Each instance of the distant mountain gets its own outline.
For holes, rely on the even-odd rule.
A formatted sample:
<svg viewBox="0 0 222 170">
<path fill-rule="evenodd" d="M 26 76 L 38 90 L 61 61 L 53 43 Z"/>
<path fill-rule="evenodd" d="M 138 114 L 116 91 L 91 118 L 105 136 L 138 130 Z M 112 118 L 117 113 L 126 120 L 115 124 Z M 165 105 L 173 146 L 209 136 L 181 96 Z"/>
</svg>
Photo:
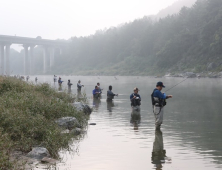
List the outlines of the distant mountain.
<svg viewBox="0 0 222 170">
<path fill-rule="evenodd" d="M 163 18 L 169 15 L 176 14 L 180 11 L 183 6 L 184 8 L 184 6 L 189 8 L 190 7 L 197 1 L 195 0 L 179 0 L 177 1 L 170 6 L 169 6 L 166 8 L 161 10 L 158 14 L 154 16 L 154 20 L 155 19 Z"/>
</svg>

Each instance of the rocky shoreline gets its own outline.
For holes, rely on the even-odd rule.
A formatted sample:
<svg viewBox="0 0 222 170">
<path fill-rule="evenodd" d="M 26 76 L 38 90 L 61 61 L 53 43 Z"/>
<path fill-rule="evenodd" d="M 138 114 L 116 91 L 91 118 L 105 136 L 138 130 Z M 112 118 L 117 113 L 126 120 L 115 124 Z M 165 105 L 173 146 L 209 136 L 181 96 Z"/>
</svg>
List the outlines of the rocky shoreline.
<svg viewBox="0 0 222 170">
<path fill-rule="evenodd" d="M 12 163 L 13 161 L 17 162 L 17 168 L 20 169 L 29 170 L 35 168 L 37 168 L 43 164 L 49 166 L 55 165 L 60 162 L 59 161 L 59 160 L 52 158 L 47 149 L 48 148 L 38 146 L 37 147 L 33 147 L 31 151 L 27 153 L 26 153 L 19 151 L 13 151 L 10 158 Z M 56 120 L 57 125 L 63 129 L 62 133 L 67 134 L 67 133 L 73 135 L 73 137 L 74 137 L 86 134 L 85 127 L 81 126 L 77 119 L 74 117 L 63 117 Z M 78 112 L 83 113 L 86 115 L 90 115 L 92 111 L 92 110 L 88 105 L 81 102 L 75 102 L 71 104 L 76 108 Z"/>
<path fill-rule="evenodd" d="M 42 163 L 54 164 L 57 163 L 60 158 L 59 151 L 70 151 L 73 149 L 70 144 L 71 142 L 83 138 L 88 124 L 89 116 L 93 110 L 86 104 L 87 100 L 86 98 L 79 98 L 75 95 L 63 92 L 59 92 L 46 83 L 34 85 L 13 77 L 6 77 L 0 76 L 0 124 L 0 170 L 9 170 L 14 169 L 18 170 L 23 169 L 32 169 Z"/>
<path fill-rule="evenodd" d="M 189 72 L 186 72 L 182 73 L 168 73 L 163 77 L 176 77 L 191 78 L 222 78 L 222 72 L 203 72 L 199 73 Z"/>
</svg>

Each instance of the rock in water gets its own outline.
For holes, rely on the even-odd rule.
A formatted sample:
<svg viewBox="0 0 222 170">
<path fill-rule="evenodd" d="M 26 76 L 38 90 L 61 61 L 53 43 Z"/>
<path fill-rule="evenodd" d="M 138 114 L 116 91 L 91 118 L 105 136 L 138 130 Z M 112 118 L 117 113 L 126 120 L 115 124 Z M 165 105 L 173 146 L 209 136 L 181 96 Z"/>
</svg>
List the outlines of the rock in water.
<svg viewBox="0 0 222 170">
<path fill-rule="evenodd" d="M 46 163 L 55 164 L 56 162 L 56 160 L 51 158 L 45 157 L 42 159 L 41 160 L 42 163 Z"/>
<path fill-rule="evenodd" d="M 75 135 L 80 135 L 82 131 L 80 128 L 77 128 L 73 129 L 69 132 Z"/>
<path fill-rule="evenodd" d="M 92 110 L 89 106 L 80 102 L 77 102 L 73 103 L 73 106 L 79 111 L 83 111 L 84 113 L 89 115 L 90 113 L 91 115 Z"/>
<path fill-rule="evenodd" d="M 32 148 L 32 152 L 31 150 L 27 155 L 29 157 L 36 159 L 41 159 L 45 157 L 50 157 L 50 155 L 47 149 L 43 147 L 36 147 Z"/>
<path fill-rule="evenodd" d="M 75 127 L 79 127 L 80 129 L 80 124 L 79 123 L 75 117 L 63 117 L 57 120 L 56 121 L 56 122 L 58 125 L 67 129 L 71 129 Z"/>
<path fill-rule="evenodd" d="M 96 125 L 96 123 L 91 123 L 88 125 Z"/>
</svg>

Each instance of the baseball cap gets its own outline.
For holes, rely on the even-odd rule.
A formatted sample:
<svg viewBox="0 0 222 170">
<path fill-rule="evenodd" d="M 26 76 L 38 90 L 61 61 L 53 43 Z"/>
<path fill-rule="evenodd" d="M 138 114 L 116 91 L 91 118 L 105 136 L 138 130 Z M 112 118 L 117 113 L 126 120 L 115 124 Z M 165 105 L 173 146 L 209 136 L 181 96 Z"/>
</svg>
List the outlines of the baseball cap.
<svg viewBox="0 0 222 170">
<path fill-rule="evenodd" d="M 135 92 L 135 90 L 139 91 L 139 90 L 136 86 L 134 89 Z"/>
<path fill-rule="evenodd" d="M 163 85 L 163 82 L 157 82 L 157 85 L 155 86 L 160 86 L 164 88 L 166 87 Z"/>
</svg>

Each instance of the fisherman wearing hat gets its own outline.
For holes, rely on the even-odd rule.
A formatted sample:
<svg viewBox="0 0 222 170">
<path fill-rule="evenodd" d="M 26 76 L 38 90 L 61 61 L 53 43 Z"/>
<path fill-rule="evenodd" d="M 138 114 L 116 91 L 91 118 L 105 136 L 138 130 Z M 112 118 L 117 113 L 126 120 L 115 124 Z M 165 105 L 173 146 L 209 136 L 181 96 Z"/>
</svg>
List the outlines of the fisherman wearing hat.
<svg viewBox="0 0 222 170">
<path fill-rule="evenodd" d="M 81 92 L 81 88 L 85 86 L 83 84 L 82 86 L 80 79 L 77 84 L 77 91 L 80 92 Z"/>
<path fill-rule="evenodd" d="M 155 117 L 155 124 L 156 130 L 159 130 L 161 126 L 163 119 L 164 107 L 166 104 L 166 99 L 171 98 L 172 98 L 172 95 L 166 95 L 166 94 L 161 92 L 162 88 L 166 88 L 165 87 L 162 82 L 157 82 L 156 88 L 154 89 L 152 94 L 151 95 L 152 102 L 154 115 Z"/>
<path fill-rule="evenodd" d="M 141 97 L 140 96 L 138 93 L 139 90 L 136 86 L 134 89 L 134 94 L 133 92 L 130 96 L 131 106 L 133 110 L 140 110 L 141 101 Z"/>
</svg>

